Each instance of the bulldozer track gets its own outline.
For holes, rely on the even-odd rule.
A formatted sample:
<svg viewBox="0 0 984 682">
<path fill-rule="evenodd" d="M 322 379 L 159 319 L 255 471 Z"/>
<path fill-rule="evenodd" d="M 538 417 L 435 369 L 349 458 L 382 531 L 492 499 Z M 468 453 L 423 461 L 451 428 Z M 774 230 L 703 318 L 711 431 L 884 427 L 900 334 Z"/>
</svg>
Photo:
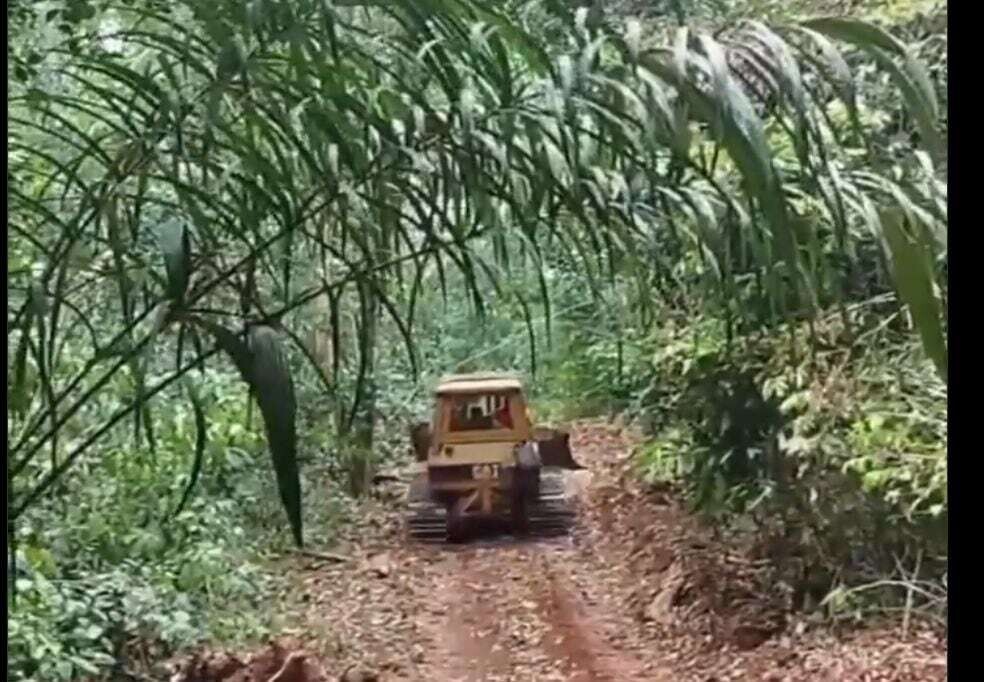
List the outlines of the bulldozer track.
<svg viewBox="0 0 984 682">
<path fill-rule="evenodd" d="M 563 471 L 543 469 L 541 473 L 539 496 L 529 510 L 529 525 L 525 536 L 531 539 L 564 536 L 573 528 L 575 512 L 566 494 Z M 422 490 L 411 494 L 407 522 L 407 529 L 411 538 L 418 542 L 439 544 L 447 542 L 447 512 L 444 506 L 433 501 Z M 508 522 L 504 520 L 498 523 L 491 523 L 476 524 L 476 527 L 494 526 L 494 530 L 508 530 Z"/>
</svg>

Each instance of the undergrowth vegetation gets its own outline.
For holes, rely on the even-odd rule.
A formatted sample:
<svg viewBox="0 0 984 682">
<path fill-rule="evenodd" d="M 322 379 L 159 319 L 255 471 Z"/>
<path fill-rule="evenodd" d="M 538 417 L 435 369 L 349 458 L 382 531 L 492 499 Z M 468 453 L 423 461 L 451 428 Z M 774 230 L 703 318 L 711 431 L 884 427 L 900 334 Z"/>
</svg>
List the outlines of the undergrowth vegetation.
<svg viewBox="0 0 984 682">
<path fill-rule="evenodd" d="M 812 348 L 802 327 L 770 338 L 745 337 L 728 344 L 721 329 L 705 328 L 701 337 L 691 329 L 656 340 L 657 352 L 649 365 L 638 369 L 652 379 L 632 407 L 653 440 L 638 453 L 639 473 L 650 483 L 680 484 L 694 507 L 720 527 L 736 527 L 755 534 L 760 554 L 774 561 L 781 580 L 793 590 L 794 607 L 811 609 L 822 603 L 837 617 L 860 617 L 873 607 L 895 609 L 915 590 L 917 607 L 941 621 L 945 613 L 947 548 L 946 389 L 910 335 L 859 305 L 854 311 L 858 339 L 848 342 L 836 314 L 817 321 Z"/>
<path fill-rule="evenodd" d="M 8 675 L 17 681 L 128 675 L 201 640 L 251 640 L 275 628 L 264 601 L 284 585 L 269 563 L 295 546 L 330 546 L 380 472 L 407 460 L 407 425 L 428 415 L 428 386 L 444 372 L 515 369 L 527 374 L 538 421 L 624 413 L 642 425 L 649 440 L 636 456 L 640 476 L 654 485 L 674 485 L 717 529 L 751 533 L 800 608 L 819 608 L 836 617 L 862 617 L 873 608 L 944 617 L 947 541 L 946 455 L 947 89 L 945 4 L 910 1 L 852 3 L 854 16 L 826 16 L 828 3 L 759 1 L 639 3 L 438 0 L 365 6 L 309 0 L 122 0 L 8 2 L 8 646 Z"/>
<path fill-rule="evenodd" d="M 202 398 L 209 406 L 208 440 L 198 487 L 190 489 L 196 436 L 193 411 L 178 402 L 167 421 L 159 422 L 154 453 L 122 440 L 103 449 L 99 461 L 65 482 L 50 505 L 31 509 L 21 524 L 9 575 L 11 580 L 8 643 L 12 674 L 43 680 L 67 679 L 136 661 L 159 659 L 177 649 L 198 642 L 206 634 L 234 640 L 260 636 L 269 625 L 263 605 L 276 579 L 263 569 L 259 548 L 282 536 L 280 526 L 269 521 L 279 511 L 266 473 L 262 437 L 250 423 L 244 398 L 230 389 L 230 377 L 209 371 L 202 379 L 209 390 Z"/>
</svg>

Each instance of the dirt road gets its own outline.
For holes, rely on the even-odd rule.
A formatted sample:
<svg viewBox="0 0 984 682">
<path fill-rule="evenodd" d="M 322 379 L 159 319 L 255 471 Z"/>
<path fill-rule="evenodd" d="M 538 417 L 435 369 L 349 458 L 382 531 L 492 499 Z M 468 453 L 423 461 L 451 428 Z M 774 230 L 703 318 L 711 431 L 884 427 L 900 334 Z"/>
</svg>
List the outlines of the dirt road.
<svg viewBox="0 0 984 682">
<path fill-rule="evenodd" d="M 785 611 L 779 593 L 762 584 L 763 569 L 738 549 L 716 542 L 669 497 L 640 490 L 626 471 L 632 438 L 604 423 L 581 423 L 571 439 L 577 457 L 589 470 L 569 475 L 568 487 L 578 501 L 578 526 L 568 539 L 533 542 L 492 540 L 461 547 L 415 545 L 408 541 L 401 527 L 397 495 L 376 502 L 346 550 L 352 561 L 299 560 L 296 600 L 286 614 L 285 636 L 269 649 L 241 658 L 238 667 L 225 658 L 199 659 L 198 669 L 175 680 L 211 682 L 312 682 L 316 680 L 472 682 L 568 680 L 574 682 L 612 681 L 819 680 L 945 680 L 945 642 L 929 632 L 917 632 L 902 643 L 895 628 L 866 630 L 837 638 Z"/>
<path fill-rule="evenodd" d="M 587 515 L 569 538 L 520 542 L 510 538 L 489 538 L 463 546 L 422 545 L 411 542 L 402 534 L 395 505 L 381 526 L 386 529 L 372 546 L 364 547 L 363 581 L 354 581 L 329 600 L 336 604 L 357 601 L 360 591 L 368 590 L 368 599 L 351 611 L 349 633 L 361 633 L 342 647 L 348 655 L 361 648 L 361 664 L 347 667 L 350 679 L 411 680 L 459 681 L 568 680 L 579 682 L 610 680 L 666 680 L 652 664 L 647 666 L 620 633 L 626 627 L 610 597 L 610 583 L 617 575 L 588 548 Z M 597 474 L 588 471 L 569 474 L 567 489 L 581 509 L 589 505 Z M 582 436 L 573 443 L 589 459 L 601 443 L 592 445 Z M 391 627 L 384 633 L 378 626 L 385 621 Z"/>
<path fill-rule="evenodd" d="M 582 580 L 570 569 L 576 550 L 560 543 L 471 548 L 446 555 L 434 565 L 436 575 L 447 575 L 451 579 L 438 581 L 435 606 L 420 623 L 423 634 L 437 645 L 417 672 L 418 679 L 474 681 L 493 680 L 570 680 L 578 682 L 601 680 L 659 680 L 632 652 L 618 643 L 617 628 L 597 595 L 598 587 Z"/>
</svg>

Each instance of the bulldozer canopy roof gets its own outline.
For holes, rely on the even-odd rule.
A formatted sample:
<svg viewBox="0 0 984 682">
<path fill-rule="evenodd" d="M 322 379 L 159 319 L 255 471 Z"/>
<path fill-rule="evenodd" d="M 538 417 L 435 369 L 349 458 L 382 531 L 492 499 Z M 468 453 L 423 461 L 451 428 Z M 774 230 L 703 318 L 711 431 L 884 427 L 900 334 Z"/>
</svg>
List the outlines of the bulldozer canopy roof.
<svg viewBox="0 0 984 682">
<path fill-rule="evenodd" d="M 515 375 L 491 373 L 477 373 L 473 374 L 452 375 L 443 377 L 434 392 L 438 395 L 488 393 L 522 391 L 522 381 Z"/>
</svg>

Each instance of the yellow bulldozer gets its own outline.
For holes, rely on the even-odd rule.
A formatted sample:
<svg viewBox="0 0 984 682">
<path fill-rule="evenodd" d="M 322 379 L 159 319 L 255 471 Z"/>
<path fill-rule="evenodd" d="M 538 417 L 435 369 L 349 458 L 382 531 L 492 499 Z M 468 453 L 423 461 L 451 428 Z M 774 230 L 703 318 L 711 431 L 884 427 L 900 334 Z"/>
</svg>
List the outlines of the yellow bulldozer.
<svg viewBox="0 0 984 682">
<path fill-rule="evenodd" d="M 563 471 L 583 468 L 572 458 L 568 432 L 536 427 L 531 422 L 521 379 L 511 374 L 483 374 L 450 375 L 441 379 L 435 390 L 435 402 L 431 421 L 418 424 L 410 430 L 418 468 L 409 489 L 409 533 L 422 541 L 462 542 L 479 529 L 492 527 L 519 535 L 544 536 L 567 534 L 573 519 L 573 511 L 565 494 Z"/>
</svg>

